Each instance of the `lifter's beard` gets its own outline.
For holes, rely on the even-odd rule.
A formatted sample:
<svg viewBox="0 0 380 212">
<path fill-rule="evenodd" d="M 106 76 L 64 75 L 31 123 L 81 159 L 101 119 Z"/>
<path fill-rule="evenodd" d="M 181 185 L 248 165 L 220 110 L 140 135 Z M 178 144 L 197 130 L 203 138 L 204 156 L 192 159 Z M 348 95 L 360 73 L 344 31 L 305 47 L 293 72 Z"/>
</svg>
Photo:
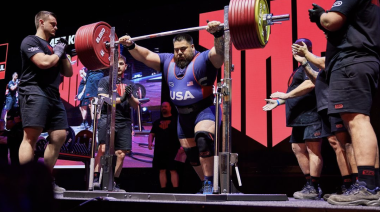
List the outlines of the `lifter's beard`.
<svg viewBox="0 0 380 212">
<path fill-rule="evenodd" d="M 194 56 L 194 53 L 192 52 L 187 55 L 184 55 L 185 59 L 186 60 L 178 60 L 178 57 L 175 57 L 175 61 L 176 65 L 182 69 L 186 67 L 192 60 Z"/>
</svg>

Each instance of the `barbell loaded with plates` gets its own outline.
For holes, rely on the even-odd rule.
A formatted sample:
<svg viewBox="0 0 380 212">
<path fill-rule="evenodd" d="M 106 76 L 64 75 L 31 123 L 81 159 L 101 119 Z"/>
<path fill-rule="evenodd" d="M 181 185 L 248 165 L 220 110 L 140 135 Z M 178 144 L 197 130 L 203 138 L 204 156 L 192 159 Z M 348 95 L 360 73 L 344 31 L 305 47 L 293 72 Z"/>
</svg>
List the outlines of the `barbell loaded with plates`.
<svg viewBox="0 0 380 212">
<path fill-rule="evenodd" d="M 270 30 L 270 26 L 281 21 L 289 20 L 289 14 L 279 15 L 275 16 L 269 13 L 269 8 L 266 0 L 231 0 L 228 7 L 228 26 L 221 25 L 224 29 L 230 31 L 231 41 L 237 50 L 241 50 L 261 48 L 265 47 L 269 40 Z M 95 70 L 107 68 L 110 66 L 110 52 L 109 50 L 111 27 L 108 23 L 102 22 L 98 22 L 82 26 L 77 31 L 75 37 L 75 48 L 78 56 L 84 66 L 91 70 Z M 202 26 L 198 27 L 194 27 L 176 30 L 147 35 L 131 38 L 132 41 L 136 41 L 194 31 L 204 30 L 208 26 Z M 118 39 L 115 34 L 115 44 L 118 44 Z"/>
</svg>

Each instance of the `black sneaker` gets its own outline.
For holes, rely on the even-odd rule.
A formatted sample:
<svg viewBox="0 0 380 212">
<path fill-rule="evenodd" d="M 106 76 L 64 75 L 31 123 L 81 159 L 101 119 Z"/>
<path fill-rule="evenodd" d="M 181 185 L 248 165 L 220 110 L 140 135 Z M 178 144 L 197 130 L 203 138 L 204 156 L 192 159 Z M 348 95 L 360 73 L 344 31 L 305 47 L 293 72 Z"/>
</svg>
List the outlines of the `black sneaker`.
<svg viewBox="0 0 380 212">
<path fill-rule="evenodd" d="M 304 199 L 317 200 L 321 198 L 322 192 L 321 188 L 318 185 L 318 191 L 312 186 L 311 185 L 307 183 L 308 184 L 305 184 L 301 191 L 298 191 L 293 194 L 293 197 L 296 199 Z"/>
<path fill-rule="evenodd" d="M 200 182 L 203 183 L 200 185 L 202 185 L 198 192 L 195 194 L 203 194 L 204 190 L 205 181 Z"/>
<path fill-rule="evenodd" d="M 350 187 L 347 191 L 340 195 L 331 195 L 327 200 L 330 204 L 337 205 L 367 205 L 372 200 L 378 200 L 380 196 L 377 194 L 378 188 L 371 190 L 366 187 L 366 183 L 362 181 L 358 181 Z"/>
</svg>

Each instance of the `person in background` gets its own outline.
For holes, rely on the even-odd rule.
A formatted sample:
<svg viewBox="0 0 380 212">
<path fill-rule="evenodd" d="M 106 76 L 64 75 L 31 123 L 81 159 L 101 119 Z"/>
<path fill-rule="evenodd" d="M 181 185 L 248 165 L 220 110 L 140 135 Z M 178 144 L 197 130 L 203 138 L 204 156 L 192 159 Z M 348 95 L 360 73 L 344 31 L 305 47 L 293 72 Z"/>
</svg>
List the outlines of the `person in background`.
<svg viewBox="0 0 380 212">
<path fill-rule="evenodd" d="M 300 64 L 293 72 L 288 82 L 288 88 L 286 93 L 278 92 L 271 94 L 270 99 L 266 99 L 267 103 L 263 108 L 264 111 L 268 111 L 272 110 L 278 106 L 285 103 L 286 107 L 286 127 L 292 127 L 292 133 L 290 139 L 293 151 L 297 159 L 299 165 L 306 179 L 306 183 L 302 190 L 298 191 L 293 194 L 294 198 L 301 199 L 321 199 L 322 191 L 319 184 L 323 165 L 323 160 L 321 150 L 322 139 L 324 136 L 322 130 L 322 123 L 317 112 L 317 105 L 315 91 L 315 86 L 308 77 L 303 66 Z M 299 44 L 303 41 L 309 43 L 309 49 L 313 48 L 310 39 L 302 38 L 294 42 Z M 297 59 L 298 55 L 293 55 L 294 59 Z"/>
<path fill-rule="evenodd" d="M 91 98 L 85 98 L 86 85 L 87 79 L 86 81 L 88 69 L 85 67 L 83 67 L 79 72 L 82 78 L 78 87 L 78 93 L 75 97 L 75 101 L 76 100 L 80 101 L 79 107 L 81 114 L 82 118 L 82 122 L 80 126 L 82 129 L 86 129 L 90 127 L 92 125 L 88 123 L 87 118 L 87 114 L 89 105 L 91 104 L 90 99 Z"/>
<path fill-rule="evenodd" d="M 161 105 L 161 117 L 153 122 L 152 128 L 149 134 L 148 141 L 148 149 L 152 151 L 153 142 L 155 142 L 154 149 L 153 164 L 153 168 L 158 169 L 159 171 L 159 180 L 161 188 L 161 193 L 179 193 L 179 178 L 177 170 L 177 161 L 174 160 L 180 148 L 180 143 L 178 139 L 177 132 L 177 117 L 173 116 L 171 110 L 172 109 L 170 103 L 165 101 Z M 170 178 L 172 186 L 172 192 L 169 191 L 167 187 L 167 169 L 170 173 Z"/>
<path fill-rule="evenodd" d="M 116 160 L 114 176 L 114 186 L 113 191 L 122 192 L 126 192 L 121 187 L 120 175 L 122 170 L 125 156 L 131 152 L 132 146 L 132 136 L 131 113 L 131 107 L 137 109 L 139 102 L 137 98 L 131 94 L 136 94 L 134 83 L 124 77 L 123 73 L 127 69 L 126 58 L 121 54 L 118 60 L 118 75 L 116 85 L 117 94 L 116 97 L 115 126 L 114 148 L 115 150 Z M 110 127 L 107 123 L 108 114 L 107 109 L 108 105 L 104 102 L 101 112 L 100 118 L 98 121 L 98 136 L 99 144 L 98 151 L 95 158 L 94 179 L 94 187 L 99 189 L 100 185 L 99 181 L 100 177 L 101 157 L 105 155 L 106 147 L 106 141 Z M 109 84 L 110 76 L 107 76 L 100 79 L 98 89 L 99 97 L 109 97 Z"/>
<path fill-rule="evenodd" d="M 94 108 L 91 103 L 93 99 L 93 98 L 98 96 L 98 86 L 100 79 L 101 79 L 105 76 L 105 72 L 102 68 L 98 70 L 87 70 L 86 75 L 86 87 L 84 91 L 83 101 L 83 105 L 87 105 L 90 109 L 91 121 L 90 125 L 87 127 L 91 130 L 93 129 L 94 115 Z M 87 110 L 86 108 L 86 112 L 87 114 Z"/>
<path fill-rule="evenodd" d="M 8 111 L 12 109 L 14 107 L 18 107 L 18 99 L 17 101 L 18 95 L 18 85 L 19 83 L 17 71 L 12 74 L 12 78 L 7 85 L 6 94 L 6 98 L 4 108 L 3 107 L 2 119 L 4 119 L 6 124 L 6 119 Z"/>
</svg>

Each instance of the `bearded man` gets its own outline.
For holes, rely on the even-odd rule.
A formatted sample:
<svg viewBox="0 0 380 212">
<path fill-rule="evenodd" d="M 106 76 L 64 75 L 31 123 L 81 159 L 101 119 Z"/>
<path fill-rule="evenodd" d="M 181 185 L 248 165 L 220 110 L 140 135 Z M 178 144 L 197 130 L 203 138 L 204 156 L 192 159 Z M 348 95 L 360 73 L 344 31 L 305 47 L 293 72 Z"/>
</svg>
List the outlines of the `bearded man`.
<svg viewBox="0 0 380 212">
<path fill-rule="evenodd" d="M 201 52 L 197 51 L 194 46 L 192 37 L 187 34 L 178 34 L 173 39 L 174 53 L 156 53 L 134 43 L 129 35 L 121 37 L 119 41 L 128 50 L 132 57 L 159 72 L 163 72 L 163 78 L 167 83 L 169 88 L 171 101 L 175 106 L 178 112 L 177 134 L 182 147 L 186 153 L 188 159 L 201 180 L 203 185 L 213 184 L 213 166 L 215 127 L 215 110 L 213 88 L 217 75 L 218 71 L 224 63 L 224 30 L 220 25 L 220 21 L 209 21 L 206 30 L 214 36 L 214 47 L 208 50 Z M 204 189 L 201 189 L 202 194 Z"/>
</svg>

